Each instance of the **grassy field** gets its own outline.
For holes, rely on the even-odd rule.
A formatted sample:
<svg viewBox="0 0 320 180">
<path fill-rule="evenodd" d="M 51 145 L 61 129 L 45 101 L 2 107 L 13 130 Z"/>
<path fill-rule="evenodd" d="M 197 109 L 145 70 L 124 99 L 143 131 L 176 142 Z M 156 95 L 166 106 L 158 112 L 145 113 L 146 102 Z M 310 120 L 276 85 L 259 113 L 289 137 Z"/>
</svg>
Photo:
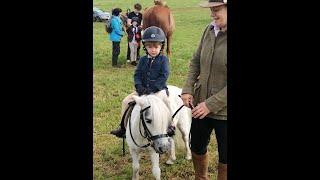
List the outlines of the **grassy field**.
<svg viewBox="0 0 320 180">
<path fill-rule="evenodd" d="M 133 77 L 135 66 L 127 65 L 123 68 L 112 68 L 111 63 L 112 43 L 109 39 L 109 35 L 104 31 L 104 23 L 97 22 L 93 22 L 93 63 L 94 107 L 93 114 L 94 118 L 93 143 L 93 166 L 94 170 L 93 177 L 94 180 L 118 180 L 131 179 L 132 175 L 132 160 L 126 144 L 126 155 L 122 157 L 122 139 L 117 138 L 109 134 L 111 130 L 117 127 L 120 122 L 120 114 L 121 102 L 125 96 L 134 91 Z M 209 9 L 205 9 L 198 6 L 199 0 L 168 0 L 167 3 L 173 13 L 176 25 L 173 37 L 171 53 L 171 61 L 170 65 L 171 71 L 167 84 L 174 85 L 179 87 L 183 86 L 189 63 L 201 37 L 203 30 L 211 21 L 210 13 Z M 194 179 L 193 167 L 192 162 L 184 159 L 185 151 L 183 148 L 177 148 L 176 153 L 177 159 L 175 164 L 170 166 L 164 164 L 168 155 L 161 155 L 160 159 L 161 177 L 166 180 L 190 179 Z M 153 0 L 142 0 L 138 1 L 130 0 L 93 0 L 93 5 L 108 12 L 114 7 L 120 7 L 124 14 L 127 8 L 133 9 L 133 5 L 138 2 L 142 5 L 142 12 L 148 6 L 152 5 Z M 215 140 L 213 135 L 209 146 L 210 158 L 209 174 L 210 179 L 216 179 L 217 155 Z M 140 179 L 154 179 L 151 170 L 151 162 L 147 153 L 144 153 L 140 161 Z M 125 35 L 121 42 L 121 51 L 119 57 L 120 64 L 126 64 L 127 43 L 127 39 Z M 141 47 L 140 55 L 146 54 Z"/>
</svg>

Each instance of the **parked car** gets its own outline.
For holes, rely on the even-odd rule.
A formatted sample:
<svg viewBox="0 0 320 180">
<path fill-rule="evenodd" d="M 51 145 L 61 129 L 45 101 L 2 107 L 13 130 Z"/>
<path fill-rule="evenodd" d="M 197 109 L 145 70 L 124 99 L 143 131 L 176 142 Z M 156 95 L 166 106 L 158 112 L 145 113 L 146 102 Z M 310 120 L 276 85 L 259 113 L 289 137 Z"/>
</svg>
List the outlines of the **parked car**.
<svg viewBox="0 0 320 180">
<path fill-rule="evenodd" d="M 93 21 L 102 22 L 107 20 L 111 18 L 111 14 L 101 9 L 94 7 L 93 8 Z"/>
</svg>

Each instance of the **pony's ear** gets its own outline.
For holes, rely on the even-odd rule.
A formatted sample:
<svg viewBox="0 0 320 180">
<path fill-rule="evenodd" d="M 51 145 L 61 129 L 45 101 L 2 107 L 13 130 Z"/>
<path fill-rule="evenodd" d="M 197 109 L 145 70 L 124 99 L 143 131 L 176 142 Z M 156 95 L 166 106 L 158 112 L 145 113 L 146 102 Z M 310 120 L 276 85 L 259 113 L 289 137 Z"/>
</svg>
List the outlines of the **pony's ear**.
<svg viewBox="0 0 320 180">
<path fill-rule="evenodd" d="M 133 95 L 133 97 L 136 103 L 140 105 L 141 106 L 143 106 L 144 102 L 143 98 L 139 96 Z"/>
</svg>

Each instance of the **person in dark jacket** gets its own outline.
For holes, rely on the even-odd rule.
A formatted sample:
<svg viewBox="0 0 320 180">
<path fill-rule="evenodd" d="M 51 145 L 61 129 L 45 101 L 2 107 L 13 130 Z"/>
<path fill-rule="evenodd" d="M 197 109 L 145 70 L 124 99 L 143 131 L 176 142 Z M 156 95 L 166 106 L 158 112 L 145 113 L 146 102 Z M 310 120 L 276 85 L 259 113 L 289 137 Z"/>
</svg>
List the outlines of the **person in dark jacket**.
<svg viewBox="0 0 320 180">
<path fill-rule="evenodd" d="M 125 111 L 129 106 L 130 102 L 134 101 L 133 97 L 134 95 L 139 96 L 151 94 L 155 94 L 156 95 L 165 102 L 172 114 L 172 110 L 168 96 L 168 89 L 166 83 L 169 76 L 170 71 L 169 66 L 169 61 L 167 57 L 160 53 L 164 48 L 165 38 L 164 32 L 159 28 L 155 26 L 151 26 L 145 30 L 142 37 L 143 48 L 146 52 L 148 54 L 140 59 L 134 75 L 134 84 L 136 89 L 137 90 L 127 96 L 122 102 L 121 117 L 123 117 Z M 112 130 L 110 133 L 119 137 L 124 137 L 125 133 L 126 122 L 121 122 L 118 129 Z"/>
<path fill-rule="evenodd" d="M 142 28 L 141 24 L 142 22 L 142 16 L 143 14 L 141 12 L 142 7 L 140 3 L 136 3 L 135 5 L 134 3 L 134 10 L 128 14 L 127 23 L 126 23 L 128 28 L 129 27 L 132 25 L 132 18 L 136 17 L 137 18 L 139 19 L 138 23 L 138 27 Z M 128 42 L 127 53 L 127 60 L 130 60 L 130 53 L 131 55 L 130 48 L 129 44 Z M 138 46 L 137 51 L 137 59 L 135 60 L 139 60 L 140 58 L 140 46 Z"/>
<path fill-rule="evenodd" d="M 128 35 L 128 40 L 129 46 L 131 50 L 130 57 L 130 61 L 132 65 L 136 66 L 138 64 L 136 63 L 137 57 L 137 50 L 140 45 L 141 35 L 142 28 L 139 25 L 138 27 L 139 19 L 140 18 L 134 17 L 132 19 L 132 25 L 127 28 L 126 31 Z"/>
</svg>

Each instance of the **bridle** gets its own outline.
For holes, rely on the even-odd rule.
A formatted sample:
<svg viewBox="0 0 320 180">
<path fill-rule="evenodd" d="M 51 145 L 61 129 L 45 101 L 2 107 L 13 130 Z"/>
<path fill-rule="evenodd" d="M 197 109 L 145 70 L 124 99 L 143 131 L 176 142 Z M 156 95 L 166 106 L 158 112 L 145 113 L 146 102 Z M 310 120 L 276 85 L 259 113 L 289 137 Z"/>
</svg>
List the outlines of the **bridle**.
<svg viewBox="0 0 320 180">
<path fill-rule="evenodd" d="M 126 115 L 129 111 L 128 117 L 127 117 L 129 121 L 129 128 L 131 137 L 136 146 L 140 147 L 141 148 L 145 148 L 151 145 L 152 146 L 153 146 L 153 142 L 151 142 L 152 135 L 151 134 L 149 130 L 150 136 L 151 138 L 148 139 L 148 144 L 141 146 L 136 143 L 132 135 L 131 128 L 131 111 L 128 110 L 131 108 L 133 109 L 135 104 L 137 104 L 133 101 L 129 103 L 129 106 L 125 112 Z M 173 131 L 172 132 L 170 136 L 169 132 L 167 132 L 167 135 L 171 137 L 172 136 L 175 134 L 175 127 L 171 126 L 171 129 L 169 125 L 168 131 Z M 143 121 L 144 121 L 143 112 L 147 109 L 151 107 L 149 105 L 148 107 L 140 111 L 140 120 Z M 173 119 L 178 112 L 182 109 L 183 105 L 173 114 L 172 119 Z M 124 141 L 125 135 L 123 138 L 123 155 L 125 155 L 125 145 Z M 191 132 L 189 132 L 189 146 L 191 149 Z M 140 133 L 142 137 L 148 137 L 147 135 L 143 136 L 141 132 L 141 122 L 139 125 Z M 191 109 L 195 108 L 189 102 L 189 105 Z M 180 97 L 181 99 L 181 95 L 177 95 Z M 159 138 L 161 137 L 158 134 Z M 124 115 L 123 118 L 125 118 Z M 145 133 L 146 135 L 146 130 Z M 158 136 L 153 136 L 156 137 Z M 148 129 L 147 127 L 146 129 Z"/>
<path fill-rule="evenodd" d="M 135 144 L 137 146 L 141 148 L 145 148 L 151 145 L 153 148 L 153 141 L 160 138 L 163 138 L 174 135 L 174 131 L 172 135 L 165 134 L 161 134 L 153 136 L 150 131 L 146 125 L 145 119 L 143 113 L 148 109 L 152 107 L 150 106 L 148 106 L 140 111 L 140 119 L 139 128 L 140 134 L 143 138 L 147 138 L 148 142 L 148 144 L 144 145 L 138 145 L 134 139 L 132 135 L 131 124 L 131 115 L 130 113 L 129 122 L 129 129 L 131 138 Z M 177 111 L 173 114 L 172 119 L 173 119 L 182 108 L 185 105 L 183 105 L 179 107 Z M 141 131 L 141 124 L 143 125 L 144 131 L 144 136 L 143 133 Z M 193 108 L 189 102 L 191 109 L 193 109 Z M 189 140 L 191 139 L 190 136 L 190 132 L 189 135 Z M 173 132 L 175 129 L 174 127 Z M 181 97 L 180 94 L 179 97 Z"/>
<path fill-rule="evenodd" d="M 129 128 L 131 137 L 133 141 L 138 147 L 145 148 L 151 145 L 153 148 L 153 141 L 160 138 L 168 137 L 168 134 L 161 134 L 153 136 L 150 131 L 146 125 L 145 120 L 143 113 L 148 109 L 152 107 L 150 106 L 148 106 L 140 111 L 140 119 L 139 128 L 140 134 L 143 138 L 147 138 L 148 142 L 148 144 L 144 145 L 138 145 L 135 141 L 132 135 L 131 126 L 131 122 L 129 119 Z M 141 131 L 141 124 L 143 125 L 144 131 L 144 136 L 143 133 Z"/>
</svg>

